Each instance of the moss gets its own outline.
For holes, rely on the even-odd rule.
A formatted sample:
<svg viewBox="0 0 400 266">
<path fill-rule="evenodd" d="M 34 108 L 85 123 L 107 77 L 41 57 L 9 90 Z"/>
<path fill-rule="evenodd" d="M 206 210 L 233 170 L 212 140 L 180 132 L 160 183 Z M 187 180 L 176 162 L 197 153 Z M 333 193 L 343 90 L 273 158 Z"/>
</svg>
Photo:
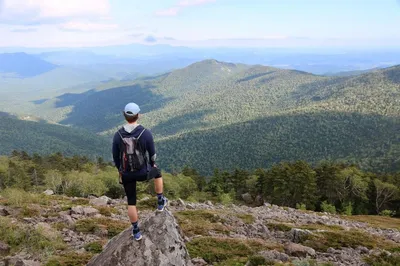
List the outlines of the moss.
<svg viewBox="0 0 400 266">
<path fill-rule="evenodd" d="M 87 264 L 93 255 L 92 253 L 81 253 L 71 252 L 69 253 L 64 254 L 57 256 L 51 257 L 44 266 L 82 266 Z"/>
<path fill-rule="evenodd" d="M 229 238 L 200 237 L 202 238 L 196 238 L 187 244 L 188 250 L 191 257 L 198 257 L 202 258 L 209 263 L 212 263 L 218 265 L 234 265 L 230 262 L 235 261 L 242 264 L 235 264 L 238 265 L 244 265 L 248 260 L 249 256 L 252 256 L 262 250 L 281 249 L 281 245 L 268 243 L 261 240 L 245 240 Z"/>
<path fill-rule="evenodd" d="M 249 214 L 237 214 L 236 216 L 241 219 L 244 223 L 249 224 L 250 224 L 254 223 L 255 219 L 253 215 Z"/>
<path fill-rule="evenodd" d="M 6 217 L 0 217 L 0 240 L 8 244 L 11 249 L 11 253 L 19 252 L 20 250 L 25 249 L 30 253 L 40 254 L 44 256 L 51 254 L 58 250 L 62 250 L 66 248 L 65 244 L 62 240 L 60 235 L 56 234 L 52 235 L 48 234 L 41 229 L 32 228 L 32 226 L 25 225 L 16 223 L 12 223 L 10 219 Z"/>
<path fill-rule="evenodd" d="M 379 254 L 381 255 L 372 255 L 365 258 L 364 257 L 365 262 L 369 264 L 371 266 L 385 266 L 400 265 L 400 253 L 397 253 L 390 255 L 383 253 Z"/>
<path fill-rule="evenodd" d="M 112 219 L 108 218 L 88 218 L 86 219 L 82 219 L 77 221 L 75 225 L 75 230 L 79 232 L 96 234 L 101 230 L 99 229 L 104 229 L 108 231 L 108 237 L 113 237 L 129 227 L 129 223 L 127 222 Z"/>
<path fill-rule="evenodd" d="M 281 231 L 286 232 L 290 231 L 293 227 L 293 226 L 288 224 L 282 223 L 268 223 L 265 225 L 269 228 L 268 229 L 275 231 Z"/>
<path fill-rule="evenodd" d="M 210 231 L 212 231 L 224 234 L 228 234 L 230 230 L 228 227 L 222 224 L 226 221 L 214 212 L 207 210 L 188 210 L 184 211 L 176 212 L 175 215 L 181 228 L 185 235 L 189 236 L 200 235 L 209 235 Z"/>
<path fill-rule="evenodd" d="M 338 225 L 334 225 L 316 224 L 309 224 L 305 225 L 302 225 L 297 227 L 295 227 L 300 229 L 315 230 L 319 230 L 336 231 L 343 231 L 344 229 L 344 228 Z"/>
<path fill-rule="evenodd" d="M 59 231 L 61 231 L 65 228 L 69 228 L 69 226 L 64 222 L 57 222 L 55 223 L 54 223 L 50 226 L 53 226 L 51 227 Z"/>
<path fill-rule="evenodd" d="M 113 212 L 115 214 L 119 212 L 116 209 L 108 207 L 109 206 L 98 206 L 96 207 L 95 207 L 98 211 L 99 209 L 99 213 L 105 216 L 110 217 Z"/>
<path fill-rule="evenodd" d="M 86 251 L 93 253 L 101 253 L 102 249 L 103 251 L 103 246 L 101 242 L 97 241 L 96 241 L 94 242 L 93 242 L 86 244 L 84 248 L 85 248 Z"/>
<path fill-rule="evenodd" d="M 89 199 L 83 198 L 74 198 L 76 199 L 72 199 L 72 204 L 77 205 L 89 205 Z"/>
<path fill-rule="evenodd" d="M 385 229 L 392 228 L 399 230 L 400 230 L 400 219 L 383 216 L 365 215 L 354 215 L 352 216 L 344 216 L 341 218 L 345 219 L 355 221 L 363 222 L 368 224 L 373 227 Z"/>
<path fill-rule="evenodd" d="M 355 248 L 359 246 L 364 246 L 370 249 L 378 246 L 378 238 L 363 232 L 355 230 L 350 231 L 331 231 L 316 233 L 312 235 L 309 235 L 304 238 L 303 244 L 307 246 L 311 247 L 318 251 L 324 252 L 330 247 L 337 249 L 344 247 L 348 247 Z"/>
<path fill-rule="evenodd" d="M 40 210 L 37 208 L 32 206 L 28 206 L 26 205 L 22 207 L 20 214 L 23 217 L 36 217 L 40 215 Z"/>
</svg>

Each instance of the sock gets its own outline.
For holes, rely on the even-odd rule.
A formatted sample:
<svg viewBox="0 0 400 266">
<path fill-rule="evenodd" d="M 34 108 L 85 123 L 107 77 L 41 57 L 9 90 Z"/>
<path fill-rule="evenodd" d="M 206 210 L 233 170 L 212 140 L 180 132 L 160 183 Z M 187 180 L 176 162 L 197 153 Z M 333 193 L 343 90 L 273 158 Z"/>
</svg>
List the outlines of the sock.
<svg viewBox="0 0 400 266">
<path fill-rule="evenodd" d="M 157 193 L 157 195 L 158 203 L 161 204 L 163 203 L 163 193 Z"/>
<path fill-rule="evenodd" d="M 138 233 L 140 230 L 138 225 L 138 221 L 136 222 L 134 222 L 132 223 L 133 231 L 134 234 Z"/>
</svg>

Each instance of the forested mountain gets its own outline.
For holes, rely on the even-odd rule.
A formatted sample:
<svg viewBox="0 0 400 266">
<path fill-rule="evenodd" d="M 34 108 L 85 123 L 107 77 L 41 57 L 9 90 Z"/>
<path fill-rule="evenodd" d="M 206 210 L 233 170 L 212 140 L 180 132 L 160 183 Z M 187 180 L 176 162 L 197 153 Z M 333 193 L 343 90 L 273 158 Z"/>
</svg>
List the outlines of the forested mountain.
<svg viewBox="0 0 400 266">
<path fill-rule="evenodd" d="M 340 77 L 319 76 L 300 71 L 286 70 L 258 65 L 247 65 L 227 63 L 214 60 L 207 60 L 158 76 L 140 78 L 122 87 L 93 90 L 78 94 L 65 94 L 38 105 L 38 110 L 44 105 L 46 112 L 51 112 L 54 121 L 95 131 L 112 134 L 116 127 L 123 122 L 121 111 L 126 103 L 132 101 L 140 104 L 143 114 L 141 123 L 152 130 L 158 143 L 161 166 L 178 169 L 187 164 L 199 169 L 203 173 L 210 173 L 216 167 L 228 169 L 237 166 L 243 168 L 266 167 L 282 160 L 304 159 L 311 162 L 327 159 L 342 159 L 354 161 L 369 169 L 393 170 L 399 168 L 400 133 L 400 66 L 375 71 L 358 76 Z"/>
<path fill-rule="evenodd" d="M 111 161 L 110 140 L 101 136 L 97 136 L 93 133 L 81 129 L 71 128 L 59 125 L 54 125 L 41 121 L 37 122 L 21 120 L 13 116 L 0 112 L 0 154 L 9 154 L 14 150 L 23 150 L 30 153 L 47 154 L 61 152 L 66 155 L 85 155 L 92 159 L 100 156 Z"/>
<path fill-rule="evenodd" d="M 57 67 L 57 66 L 41 59 L 33 55 L 29 55 L 25 53 L 4 53 L 0 55 L 0 78 L 2 74 L 1 72 L 9 74 L 13 74 L 19 77 L 32 77 L 40 74 L 45 73 Z"/>
</svg>

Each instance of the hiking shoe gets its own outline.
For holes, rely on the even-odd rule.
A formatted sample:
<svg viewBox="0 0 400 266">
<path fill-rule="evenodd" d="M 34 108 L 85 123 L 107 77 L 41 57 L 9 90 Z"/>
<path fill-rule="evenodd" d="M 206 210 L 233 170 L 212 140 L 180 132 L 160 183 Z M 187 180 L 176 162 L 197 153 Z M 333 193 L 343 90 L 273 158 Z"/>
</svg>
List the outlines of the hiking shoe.
<svg viewBox="0 0 400 266">
<path fill-rule="evenodd" d="M 142 235 L 140 231 L 136 233 L 132 233 L 133 238 L 137 241 L 141 240 L 142 239 Z"/>
<path fill-rule="evenodd" d="M 157 212 L 163 212 L 165 208 L 168 204 L 168 199 L 165 197 L 162 198 L 162 203 L 160 204 L 159 202 L 157 208 Z"/>
</svg>

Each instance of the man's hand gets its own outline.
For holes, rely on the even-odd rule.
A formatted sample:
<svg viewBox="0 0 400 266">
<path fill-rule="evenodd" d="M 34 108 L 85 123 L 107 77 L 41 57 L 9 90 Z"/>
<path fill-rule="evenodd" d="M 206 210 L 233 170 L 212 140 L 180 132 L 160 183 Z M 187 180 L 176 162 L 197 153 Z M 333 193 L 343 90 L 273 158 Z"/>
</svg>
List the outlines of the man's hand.
<svg viewBox="0 0 400 266">
<path fill-rule="evenodd" d="M 119 173 L 119 184 L 123 184 L 122 179 L 122 173 L 121 172 L 117 172 Z"/>
</svg>

